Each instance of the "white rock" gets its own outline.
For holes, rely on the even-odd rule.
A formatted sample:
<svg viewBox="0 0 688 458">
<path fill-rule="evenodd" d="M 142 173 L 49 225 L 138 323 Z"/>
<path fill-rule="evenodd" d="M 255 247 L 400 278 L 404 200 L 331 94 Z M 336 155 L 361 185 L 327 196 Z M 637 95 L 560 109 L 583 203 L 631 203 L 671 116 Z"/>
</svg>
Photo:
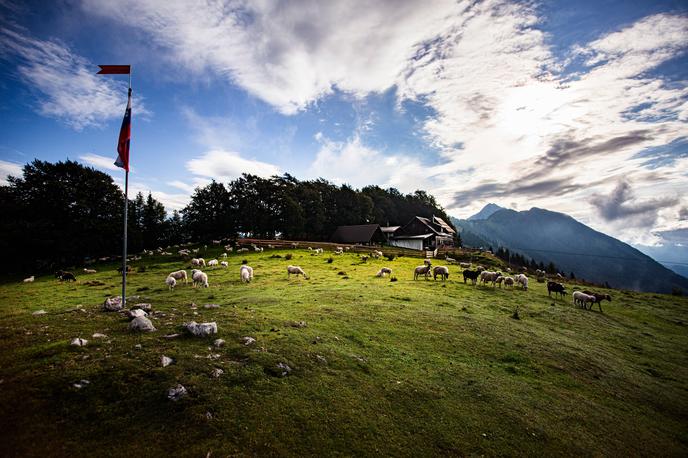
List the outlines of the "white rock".
<svg viewBox="0 0 688 458">
<path fill-rule="evenodd" d="M 77 337 L 77 338 L 72 339 L 71 343 L 70 344 L 74 346 L 78 346 L 82 347 L 87 345 L 88 341 L 88 340 L 80 338 Z"/>
<path fill-rule="evenodd" d="M 209 309 L 213 309 L 218 308 L 221 306 L 218 304 L 206 304 L 205 303 L 204 308 Z"/>
<path fill-rule="evenodd" d="M 142 345 L 140 344 L 136 344 L 135 347 L 137 349 L 142 349 Z"/>
<path fill-rule="evenodd" d="M 250 345 L 256 342 L 256 339 L 251 337 L 246 336 L 246 337 L 241 338 L 240 341 L 246 346 Z"/>
<path fill-rule="evenodd" d="M 277 368 L 281 371 L 281 376 L 283 377 L 288 375 L 292 370 L 287 364 L 281 362 L 277 364 Z"/>
<path fill-rule="evenodd" d="M 123 306 L 121 296 L 111 297 L 106 299 L 102 307 L 104 311 L 110 312 L 114 312 L 122 310 Z"/>
<path fill-rule="evenodd" d="M 43 315 L 48 313 L 46 311 L 41 309 L 41 310 L 34 311 L 32 314 L 34 316 L 38 316 Z"/>
<path fill-rule="evenodd" d="M 151 321 L 147 318 L 143 316 L 140 316 L 133 319 L 129 324 L 129 329 L 133 331 L 151 332 L 156 330 Z"/>
<path fill-rule="evenodd" d="M 83 379 L 78 382 L 73 384 L 74 387 L 78 389 L 80 389 L 84 387 L 89 384 L 90 384 L 90 381 Z"/>
<path fill-rule="evenodd" d="M 168 399 L 173 400 L 171 401 L 176 401 L 187 395 L 188 393 L 187 389 L 183 386 L 183 385 L 179 384 L 178 385 L 169 389 L 168 390 L 167 395 Z"/>
<path fill-rule="evenodd" d="M 219 378 L 224 372 L 224 370 L 219 368 L 215 368 L 212 373 L 212 377 L 217 378 Z"/>
<path fill-rule="evenodd" d="M 214 342 L 214 346 L 218 348 L 224 346 L 226 342 L 225 341 L 224 339 L 216 339 Z"/>
<path fill-rule="evenodd" d="M 107 338 L 107 335 L 100 333 L 94 333 L 92 336 L 92 338 Z"/>
<path fill-rule="evenodd" d="M 188 323 L 184 323 L 183 326 L 188 332 L 195 336 L 200 337 L 206 337 L 217 333 L 217 322 L 197 323 L 192 321 Z"/>
<path fill-rule="evenodd" d="M 138 303 L 131 307 L 132 310 L 136 309 L 140 309 L 146 312 L 150 312 L 152 309 L 152 305 L 149 303 Z"/>
<path fill-rule="evenodd" d="M 133 309 L 128 312 L 128 317 L 129 319 L 133 319 L 139 317 L 145 317 L 149 315 L 143 310 L 141 309 Z"/>
<path fill-rule="evenodd" d="M 173 363 L 174 361 L 173 359 L 164 355 L 162 355 L 161 360 L 162 366 L 165 367 L 166 367 Z"/>
</svg>

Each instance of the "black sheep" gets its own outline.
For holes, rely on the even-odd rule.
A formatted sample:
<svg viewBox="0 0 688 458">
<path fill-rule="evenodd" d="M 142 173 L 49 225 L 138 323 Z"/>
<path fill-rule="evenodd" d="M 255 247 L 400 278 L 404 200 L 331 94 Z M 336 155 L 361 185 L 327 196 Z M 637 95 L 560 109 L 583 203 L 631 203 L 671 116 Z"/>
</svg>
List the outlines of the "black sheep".
<svg viewBox="0 0 688 458">
<path fill-rule="evenodd" d="M 547 281 L 548 296 L 552 297 L 551 296 L 551 292 L 555 292 L 555 299 L 558 292 L 562 297 L 567 294 L 566 293 L 565 286 L 562 284 L 555 282 L 551 281 Z"/>
<path fill-rule="evenodd" d="M 464 284 L 465 282 L 466 284 L 467 280 L 467 279 L 471 279 L 473 284 L 475 285 L 480 273 L 479 271 L 472 271 L 467 269 L 463 271 Z"/>
<path fill-rule="evenodd" d="M 62 281 L 76 281 L 76 279 L 73 273 L 69 272 L 62 272 L 62 276 L 61 274 L 60 279 Z"/>
</svg>

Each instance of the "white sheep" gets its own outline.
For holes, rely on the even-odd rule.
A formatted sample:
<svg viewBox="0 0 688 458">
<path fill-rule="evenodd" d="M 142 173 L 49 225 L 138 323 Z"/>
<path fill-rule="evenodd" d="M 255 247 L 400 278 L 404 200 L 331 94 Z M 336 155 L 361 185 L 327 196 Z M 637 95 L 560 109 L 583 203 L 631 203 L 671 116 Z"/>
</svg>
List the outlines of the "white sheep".
<svg viewBox="0 0 688 458">
<path fill-rule="evenodd" d="M 445 256 L 446 261 L 449 263 L 455 263 L 456 261 L 457 260 L 448 256 Z"/>
<path fill-rule="evenodd" d="M 174 277 L 170 276 L 168 276 L 165 281 L 165 282 L 170 290 L 173 289 L 176 285 L 176 280 Z"/>
<path fill-rule="evenodd" d="M 219 265 L 219 261 L 217 259 L 213 259 L 209 261 L 208 260 L 207 266 L 209 267 L 213 266 L 217 266 Z"/>
<path fill-rule="evenodd" d="M 83 270 L 84 274 L 93 274 L 98 272 L 94 269 L 92 269 L 84 268 Z"/>
<path fill-rule="evenodd" d="M 240 277 L 242 282 L 249 283 L 253 277 L 253 268 L 247 265 L 242 265 L 240 268 Z"/>
<path fill-rule="evenodd" d="M 204 259 L 202 258 L 193 258 L 191 261 L 191 265 L 195 267 L 206 266 L 206 263 Z"/>
<path fill-rule="evenodd" d="M 488 271 L 481 271 L 480 274 L 479 279 L 480 283 L 487 284 L 488 282 L 492 283 L 493 288 L 494 287 L 497 279 L 502 276 L 500 272 Z"/>
<path fill-rule="evenodd" d="M 443 279 L 441 280 L 445 281 L 449 276 L 449 271 L 448 267 L 444 266 L 437 266 L 433 268 L 433 277 L 435 281 L 438 275 Z"/>
<path fill-rule="evenodd" d="M 385 267 L 383 267 L 377 272 L 376 277 L 384 277 L 385 275 L 386 274 L 391 275 L 392 271 L 392 269 Z"/>
<path fill-rule="evenodd" d="M 322 254 L 324 252 L 323 248 L 316 248 L 314 251 L 315 254 L 318 255 Z"/>
<path fill-rule="evenodd" d="M 596 296 L 586 294 L 580 291 L 575 291 L 572 295 L 573 304 L 578 305 L 587 309 L 587 304 L 590 303 L 590 309 L 592 306 L 596 301 Z"/>
<path fill-rule="evenodd" d="M 418 276 L 423 275 L 424 275 L 426 280 L 427 280 L 431 269 L 431 265 L 425 264 L 424 265 L 416 267 L 414 270 L 414 280 L 417 280 Z"/>
<path fill-rule="evenodd" d="M 430 266 L 431 266 L 431 260 L 426 258 L 427 259 L 423 259 L 425 260 L 423 261 L 425 265 Z"/>
<path fill-rule="evenodd" d="M 195 287 L 199 284 L 205 287 L 209 287 L 208 278 L 207 274 L 199 270 L 195 269 L 193 270 L 192 271 L 192 276 L 193 286 Z"/>
<path fill-rule="evenodd" d="M 222 258 L 226 259 L 227 257 L 228 256 L 226 252 L 224 253 L 222 253 L 221 256 Z"/>
<path fill-rule="evenodd" d="M 521 284 L 523 290 L 528 290 L 528 278 L 526 275 L 522 274 L 517 274 L 519 275 L 514 276 L 514 281 L 517 283 Z"/>
<path fill-rule="evenodd" d="M 465 268 L 469 268 L 471 267 L 471 263 L 469 262 L 460 262 L 460 267 Z"/>
<path fill-rule="evenodd" d="M 308 277 L 302 269 L 302 267 L 289 265 L 288 267 L 287 265 L 288 278 L 289 278 L 291 274 L 299 275 L 303 275 L 305 279 L 308 279 Z"/>
<path fill-rule="evenodd" d="M 175 271 L 170 273 L 168 276 L 173 278 L 176 280 L 184 280 L 184 283 L 187 283 L 187 272 L 184 270 L 178 270 L 180 271 Z"/>
<path fill-rule="evenodd" d="M 221 260 L 220 265 L 225 268 L 228 267 L 228 262 L 226 261 L 222 261 Z"/>
<path fill-rule="evenodd" d="M 33 276 L 23 279 L 24 284 L 25 283 L 29 283 L 34 282 L 35 278 L 35 276 Z"/>
<path fill-rule="evenodd" d="M 507 276 L 508 277 L 504 277 L 504 284 L 505 288 L 508 287 L 513 287 L 514 283 L 514 278 Z"/>
<path fill-rule="evenodd" d="M 378 259 L 382 257 L 383 255 L 383 253 L 382 252 L 378 250 L 373 250 L 375 251 L 371 252 L 371 256 L 375 259 Z"/>
</svg>

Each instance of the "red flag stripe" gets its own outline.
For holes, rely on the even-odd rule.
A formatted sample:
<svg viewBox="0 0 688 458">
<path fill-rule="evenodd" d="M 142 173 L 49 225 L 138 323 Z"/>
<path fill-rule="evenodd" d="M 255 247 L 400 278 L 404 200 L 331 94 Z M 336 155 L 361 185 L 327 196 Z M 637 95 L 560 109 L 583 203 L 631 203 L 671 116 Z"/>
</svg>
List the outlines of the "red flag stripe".
<svg viewBox="0 0 688 458">
<path fill-rule="evenodd" d="M 131 65 L 98 65 L 101 70 L 96 74 L 130 74 L 131 70 Z"/>
<path fill-rule="evenodd" d="M 129 170 L 129 155 L 130 149 L 131 127 L 131 89 L 129 89 L 128 96 L 128 102 L 121 128 L 117 148 L 118 156 L 115 162 L 115 165 L 124 169 L 128 172 Z"/>
</svg>

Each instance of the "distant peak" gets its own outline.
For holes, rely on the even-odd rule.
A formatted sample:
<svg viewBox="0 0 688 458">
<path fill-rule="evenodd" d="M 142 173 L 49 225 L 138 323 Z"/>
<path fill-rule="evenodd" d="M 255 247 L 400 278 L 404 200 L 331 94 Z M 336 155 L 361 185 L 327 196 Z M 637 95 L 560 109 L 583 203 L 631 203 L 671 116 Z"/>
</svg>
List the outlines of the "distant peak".
<svg viewBox="0 0 688 458">
<path fill-rule="evenodd" d="M 491 215 L 500 210 L 504 210 L 504 208 L 496 204 L 492 203 L 489 203 L 483 207 L 479 212 L 469 217 L 468 220 L 483 220 L 488 219 Z"/>
</svg>

